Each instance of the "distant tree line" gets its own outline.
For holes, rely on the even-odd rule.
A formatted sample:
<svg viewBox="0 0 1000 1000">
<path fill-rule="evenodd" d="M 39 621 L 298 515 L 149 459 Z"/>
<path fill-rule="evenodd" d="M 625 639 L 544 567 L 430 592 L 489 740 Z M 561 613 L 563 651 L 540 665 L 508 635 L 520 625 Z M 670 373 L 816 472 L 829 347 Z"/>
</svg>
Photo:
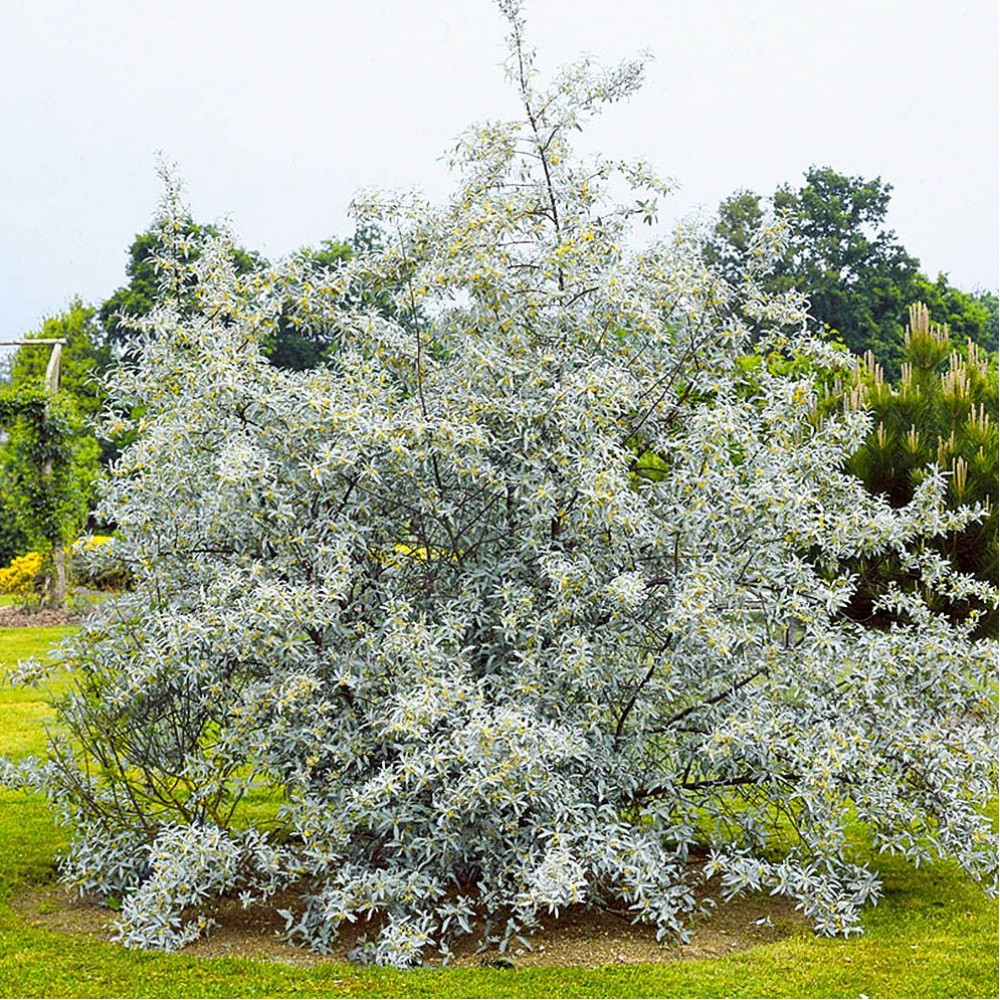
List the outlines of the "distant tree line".
<svg viewBox="0 0 1000 1000">
<path fill-rule="evenodd" d="M 810 167 L 803 183 L 798 189 L 783 184 L 767 199 L 750 190 L 739 190 L 721 203 L 716 224 L 706 246 L 706 257 L 733 281 L 753 251 L 753 236 L 768 214 L 780 215 L 787 221 L 787 246 L 776 268 L 764 282 L 771 293 L 796 290 L 807 295 L 816 326 L 860 356 L 870 351 L 875 361 L 890 378 L 898 376 L 905 351 L 904 335 L 910 306 L 918 301 L 928 306 L 930 322 L 948 327 L 952 341 L 961 347 L 969 339 L 987 353 L 998 351 L 998 296 L 990 290 L 964 291 L 953 286 L 944 273 L 932 279 L 921 271 L 919 260 L 907 251 L 885 223 L 893 187 L 879 178 L 869 179 L 841 174 L 830 167 Z"/>
</svg>

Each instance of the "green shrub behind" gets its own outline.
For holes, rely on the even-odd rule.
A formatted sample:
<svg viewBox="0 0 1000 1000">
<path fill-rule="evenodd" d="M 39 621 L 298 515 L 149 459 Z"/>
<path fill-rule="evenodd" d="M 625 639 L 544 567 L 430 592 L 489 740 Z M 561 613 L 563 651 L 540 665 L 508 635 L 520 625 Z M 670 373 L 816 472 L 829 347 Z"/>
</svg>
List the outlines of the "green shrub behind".
<svg viewBox="0 0 1000 1000">
<path fill-rule="evenodd" d="M 972 340 L 960 349 L 950 339 L 947 326 L 932 325 L 926 305 L 912 305 L 904 343 L 904 359 L 897 385 L 890 383 L 870 353 L 866 355 L 850 386 L 834 394 L 844 408 L 871 411 L 874 425 L 862 447 L 849 459 L 848 470 L 860 477 L 870 492 L 885 495 L 895 508 L 908 504 L 934 465 L 948 476 L 948 505 L 982 505 L 986 515 L 978 522 L 929 542 L 961 570 L 984 581 L 996 581 L 998 575 L 997 510 L 998 457 L 998 387 L 996 357 L 987 356 Z M 860 582 L 851 613 L 862 619 L 872 618 L 872 599 L 890 579 L 905 588 L 915 583 L 896 562 L 882 555 L 877 561 L 858 559 Z M 997 622 L 996 608 L 985 608 L 980 630 L 995 635 Z"/>
</svg>

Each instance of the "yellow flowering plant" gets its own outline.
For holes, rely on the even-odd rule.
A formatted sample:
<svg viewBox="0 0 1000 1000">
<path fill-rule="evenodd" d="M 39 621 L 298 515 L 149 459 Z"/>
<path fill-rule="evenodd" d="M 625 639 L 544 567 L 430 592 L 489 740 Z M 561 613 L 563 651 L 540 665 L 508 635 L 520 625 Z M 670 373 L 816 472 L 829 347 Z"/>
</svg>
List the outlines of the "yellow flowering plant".
<svg viewBox="0 0 1000 1000">
<path fill-rule="evenodd" d="M 39 552 L 30 552 L 12 559 L 8 566 L 0 569 L 0 594 L 12 595 L 22 600 L 35 596 L 39 590 L 43 576 L 44 557 Z"/>
</svg>

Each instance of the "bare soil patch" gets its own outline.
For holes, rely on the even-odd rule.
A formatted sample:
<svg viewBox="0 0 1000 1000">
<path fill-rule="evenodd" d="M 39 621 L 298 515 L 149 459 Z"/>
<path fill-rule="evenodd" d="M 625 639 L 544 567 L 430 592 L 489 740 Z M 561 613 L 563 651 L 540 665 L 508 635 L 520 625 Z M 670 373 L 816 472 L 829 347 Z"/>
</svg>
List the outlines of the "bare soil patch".
<svg viewBox="0 0 1000 1000">
<path fill-rule="evenodd" d="M 809 924 L 787 899 L 757 894 L 718 905 L 710 918 L 697 920 L 688 943 L 656 942 L 654 928 L 634 925 L 614 915 L 577 906 L 546 922 L 544 928 L 527 936 L 531 950 L 515 943 L 506 955 L 478 952 L 474 934 L 458 940 L 450 964 L 460 966 L 511 962 L 517 967 L 544 966 L 591 966 L 654 963 L 720 957 L 761 944 L 772 942 L 802 931 Z M 323 957 L 279 940 L 285 925 L 274 909 L 294 905 L 293 896 L 276 900 L 269 906 L 244 909 L 236 901 L 224 902 L 217 913 L 218 924 L 209 936 L 183 949 L 186 954 L 203 957 L 231 956 L 311 966 L 327 960 L 346 961 L 348 952 L 368 929 L 362 921 L 342 931 L 333 955 Z M 32 886 L 18 892 L 12 901 L 14 910 L 32 926 L 63 933 L 79 934 L 110 941 L 115 913 L 90 901 L 75 900 L 61 886 Z M 428 953 L 427 965 L 441 965 L 440 955 Z"/>
<path fill-rule="evenodd" d="M 0 606 L 0 627 L 23 628 L 75 625 L 98 611 L 101 603 L 109 597 L 107 593 L 78 587 L 74 590 L 70 608 L 28 608 L 11 605 Z"/>
<path fill-rule="evenodd" d="M 2 606 L 0 610 L 0 627 L 20 627 L 31 628 L 73 624 L 79 621 L 79 616 L 71 614 L 64 609 L 46 608 L 35 610 L 27 610 L 13 606 Z"/>
</svg>

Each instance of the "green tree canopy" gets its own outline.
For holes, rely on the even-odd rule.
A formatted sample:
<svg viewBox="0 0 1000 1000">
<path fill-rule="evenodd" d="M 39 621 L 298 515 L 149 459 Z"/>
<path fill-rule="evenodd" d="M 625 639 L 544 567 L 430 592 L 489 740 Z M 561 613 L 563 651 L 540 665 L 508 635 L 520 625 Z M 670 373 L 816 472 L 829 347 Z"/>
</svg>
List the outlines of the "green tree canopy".
<svg viewBox="0 0 1000 1000">
<path fill-rule="evenodd" d="M 25 339 L 62 339 L 66 342 L 61 351 L 60 368 L 60 390 L 72 399 L 72 408 L 77 415 L 89 420 L 97 419 L 102 409 L 105 397 L 101 377 L 112 362 L 112 353 L 97 319 L 96 308 L 84 304 L 78 296 L 72 300 L 66 310 L 44 320 L 40 330 L 25 335 Z M 10 365 L 10 381 L 16 385 L 43 385 L 50 354 L 49 349 L 23 346 L 13 354 Z"/>
<path fill-rule="evenodd" d="M 933 322 L 947 323 L 957 337 L 968 338 L 990 351 L 997 349 L 996 295 L 984 292 L 969 294 L 953 288 L 943 274 L 933 282 L 919 271 L 919 261 L 905 249 L 885 223 L 893 187 L 879 178 L 869 179 L 841 174 L 829 167 L 812 167 L 805 173 L 805 182 L 798 189 L 783 184 L 766 201 L 752 191 L 741 190 L 722 202 L 715 227 L 706 247 L 706 256 L 732 281 L 749 259 L 755 231 L 769 214 L 781 215 L 787 222 L 787 244 L 780 261 L 765 283 L 771 293 L 794 289 L 807 295 L 814 320 L 858 355 L 870 350 L 889 375 L 898 374 L 908 307 L 914 300 L 927 302 Z"/>
<path fill-rule="evenodd" d="M 934 282 L 920 273 L 915 280 L 916 301 L 925 304 L 934 323 L 947 327 L 953 345 L 962 346 L 968 339 L 988 352 L 996 353 L 998 349 L 998 294 L 982 290 L 966 292 L 951 285 L 946 274 L 939 274 Z"/>
<path fill-rule="evenodd" d="M 66 583 L 64 549 L 82 531 L 95 497 L 100 451 L 92 423 L 103 407 L 104 393 L 98 378 L 109 362 L 110 352 L 101 343 L 93 309 L 74 299 L 67 311 L 45 320 L 41 330 L 24 338 L 65 339 L 60 358 L 60 388 L 54 392 L 47 387 L 44 379 L 53 347 L 22 345 L 11 359 L 10 380 L 0 388 L 0 427 L 4 431 L 0 448 L 0 511 L 5 523 L 0 532 L 0 556 L 5 561 L 32 548 L 41 552 L 50 559 L 48 598 L 57 605 L 64 601 Z"/>
<path fill-rule="evenodd" d="M 128 283 L 118 289 L 99 306 L 98 314 L 109 344 L 120 349 L 132 334 L 133 329 L 130 322 L 147 315 L 163 292 L 162 277 L 157 271 L 157 255 L 162 253 L 164 245 L 162 235 L 155 221 L 151 228 L 136 235 L 129 248 L 126 269 Z M 194 259 L 198 256 L 203 237 L 219 235 L 219 229 L 215 225 L 198 223 L 189 216 L 177 222 L 182 228 L 185 241 Z M 233 265 L 239 273 L 246 273 L 262 262 L 259 255 L 235 245 L 231 251 Z M 189 278 L 187 285 L 177 291 L 187 312 L 192 308 L 193 279 Z"/>
</svg>

